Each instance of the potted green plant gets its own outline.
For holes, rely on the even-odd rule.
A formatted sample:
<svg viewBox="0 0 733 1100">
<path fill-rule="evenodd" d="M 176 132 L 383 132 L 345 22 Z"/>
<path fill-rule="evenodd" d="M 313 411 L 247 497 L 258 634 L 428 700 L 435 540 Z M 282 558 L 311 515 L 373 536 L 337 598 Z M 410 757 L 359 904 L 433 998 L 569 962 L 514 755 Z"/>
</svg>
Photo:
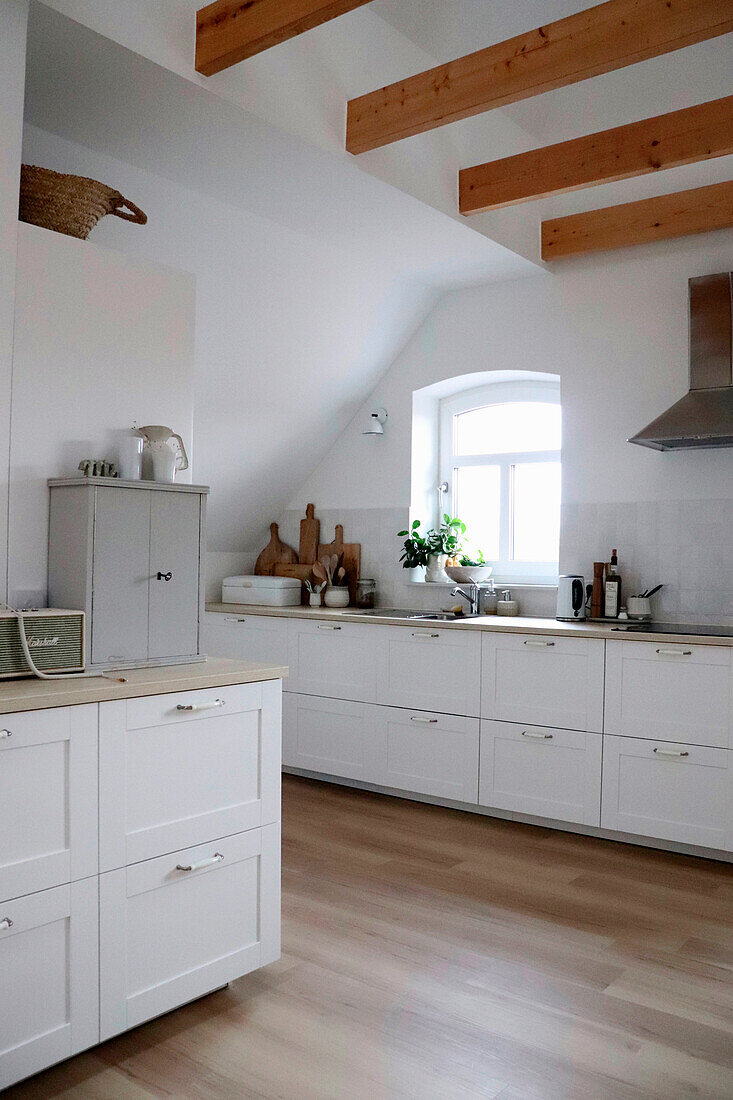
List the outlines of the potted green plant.
<svg viewBox="0 0 733 1100">
<path fill-rule="evenodd" d="M 405 539 L 400 559 L 405 569 L 425 567 L 425 580 L 432 583 L 449 582 L 450 578 L 445 570 L 447 560 L 459 554 L 466 527 L 460 519 L 444 514 L 443 521 L 438 529 L 430 529 L 424 536 L 420 534 L 421 521 L 417 520 L 413 521 L 411 529 L 398 532 L 398 536 Z"/>
</svg>

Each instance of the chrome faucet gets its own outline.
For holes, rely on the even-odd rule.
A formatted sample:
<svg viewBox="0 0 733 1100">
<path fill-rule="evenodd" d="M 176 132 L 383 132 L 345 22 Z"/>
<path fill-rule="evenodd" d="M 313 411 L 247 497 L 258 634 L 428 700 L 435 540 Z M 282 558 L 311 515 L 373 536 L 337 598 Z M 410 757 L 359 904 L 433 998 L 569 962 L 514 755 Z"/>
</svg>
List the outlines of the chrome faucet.
<svg viewBox="0 0 733 1100">
<path fill-rule="evenodd" d="M 476 582 L 471 580 L 469 593 L 457 585 L 452 591 L 452 596 L 460 596 L 468 602 L 470 609 L 470 614 L 475 615 L 480 614 L 480 585 Z"/>
</svg>

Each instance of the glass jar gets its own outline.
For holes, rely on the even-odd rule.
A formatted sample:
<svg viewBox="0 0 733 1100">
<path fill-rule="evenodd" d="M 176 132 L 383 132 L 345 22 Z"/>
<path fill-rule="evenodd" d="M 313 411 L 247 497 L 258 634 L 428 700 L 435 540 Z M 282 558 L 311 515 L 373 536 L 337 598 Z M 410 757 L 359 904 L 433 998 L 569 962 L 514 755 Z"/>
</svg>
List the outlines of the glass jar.
<svg viewBox="0 0 733 1100">
<path fill-rule="evenodd" d="M 356 607 L 363 610 L 369 610 L 375 608 L 376 604 L 376 582 L 374 579 L 362 578 L 357 582 L 356 601 Z"/>
</svg>

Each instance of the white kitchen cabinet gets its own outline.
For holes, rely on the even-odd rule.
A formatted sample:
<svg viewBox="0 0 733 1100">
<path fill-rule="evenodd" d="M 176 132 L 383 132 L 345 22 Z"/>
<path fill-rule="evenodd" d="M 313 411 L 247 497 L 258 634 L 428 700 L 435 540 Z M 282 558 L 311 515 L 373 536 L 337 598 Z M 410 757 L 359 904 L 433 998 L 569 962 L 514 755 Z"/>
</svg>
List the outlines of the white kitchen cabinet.
<svg viewBox="0 0 733 1100">
<path fill-rule="evenodd" d="M 479 802 L 482 806 L 597 827 L 600 821 L 602 734 L 484 720 L 481 724 Z"/>
<path fill-rule="evenodd" d="M 372 783 L 384 783 L 384 748 L 376 722 L 377 708 L 370 704 L 290 693 L 283 695 L 283 764 L 289 767 Z"/>
<path fill-rule="evenodd" d="M 301 620 L 293 618 L 288 622 L 288 690 L 292 692 L 363 702 L 375 702 L 377 693 L 377 661 L 379 648 L 385 641 L 383 632 L 393 628 L 328 621 Z"/>
<path fill-rule="evenodd" d="M 280 761 L 281 695 L 280 680 L 100 703 L 100 871 L 107 871 L 185 847 L 278 821 L 280 812 Z"/>
<path fill-rule="evenodd" d="M 288 619 L 241 613 L 224 614 L 209 612 L 204 617 L 202 648 L 209 656 L 274 663 L 283 667 L 288 665 Z"/>
<path fill-rule="evenodd" d="M 0 903 L 0 1090 L 23 1078 L 99 1042 L 98 927 L 98 881 L 97 876 Z"/>
<path fill-rule="evenodd" d="M 464 630 L 440 629 L 433 624 L 427 623 L 418 627 L 380 627 L 378 702 L 387 705 L 440 711 L 448 714 L 478 716 L 480 709 L 481 639 L 480 633 Z"/>
<path fill-rule="evenodd" d="M 204 994 L 279 957 L 280 865 L 280 827 L 276 823 L 100 875 L 100 1038 L 104 1040 Z"/>
<path fill-rule="evenodd" d="M 604 739 L 602 809 L 601 823 L 604 828 L 667 840 L 733 851 L 733 754 L 730 750 L 702 747 L 689 743 L 668 743 L 634 738 L 605 735 Z"/>
<path fill-rule="evenodd" d="M 614 640 L 607 643 L 605 733 L 622 736 L 639 737 L 733 749 L 733 647 L 681 643 Z"/>
<path fill-rule="evenodd" d="M 604 640 L 496 633 L 484 635 L 482 641 L 482 718 L 592 732 L 603 732 Z"/>
<path fill-rule="evenodd" d="M 383 747 L 384 757 L 381 784 L 392 788 L 476 804 L 478 797 L 479 749 L 479 719 L 433 712 L 417 711 L 381 706 L 376 709 L 377 741 Z"/>
<path fill-rule="evenodd" d="M 199 653 L 199 627 L 203 572 L 203 534 L 207 488 L 201 486 L 156 484 L 152 482 L 120 482 L 99 478 L 75 478 L 50 481 L 48 594 L 51 606 L 85 610 L 87 631 L 86 664 L 98 667 L 172 662 L 195 658 Z"/>
<path fill-rule="evenodd" d="M 90 705 L 15 713 L 0 717 L 0 899 L 12 898 L 97 874 L 97 705 Z"/>
</svg>

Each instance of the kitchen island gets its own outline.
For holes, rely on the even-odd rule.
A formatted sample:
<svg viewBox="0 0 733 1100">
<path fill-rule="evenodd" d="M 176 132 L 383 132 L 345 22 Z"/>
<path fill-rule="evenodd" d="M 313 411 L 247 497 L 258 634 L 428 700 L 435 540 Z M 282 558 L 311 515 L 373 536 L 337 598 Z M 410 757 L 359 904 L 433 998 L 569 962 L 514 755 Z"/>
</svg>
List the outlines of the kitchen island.
<svg viewBox="0 0 733 1100">
<path fill-rule="evenodd" d="M 213 990 L 280 957 L 280 831 L 281 689 L 288 668 L 276 663 L 214 659 L 203 663 L 119 672 L 124 682 L 99 677 L 62 681 L 15 680 L 0 684 L 0 798 L 3 808 L 3 841 L 0 851 L 0 961 L 4 1003 L 12 1006 L 0 1023 L 0 1088 Z"/>
</svg>

